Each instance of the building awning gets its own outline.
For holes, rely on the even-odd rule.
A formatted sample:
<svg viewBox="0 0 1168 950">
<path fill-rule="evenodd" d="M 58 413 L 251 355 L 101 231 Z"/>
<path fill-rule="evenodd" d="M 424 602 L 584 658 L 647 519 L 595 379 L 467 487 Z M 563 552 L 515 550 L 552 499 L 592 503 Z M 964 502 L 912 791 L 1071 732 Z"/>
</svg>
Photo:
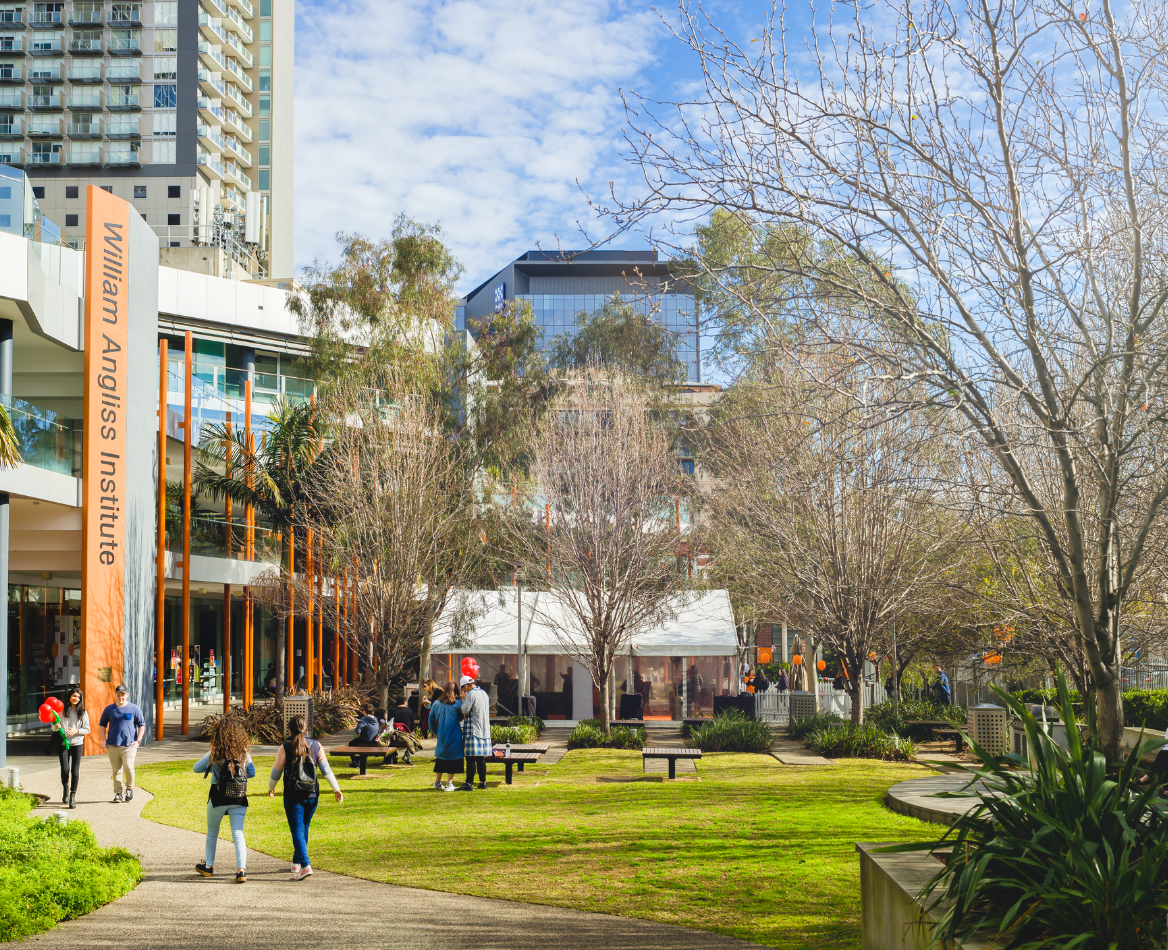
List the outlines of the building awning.
<svg viewBox="0 0 1168 950">
<path fill-rule="evenodd" d="M 724 656 L 736 654 L 738 643 L 733 613 L 727 590 L 716 590 L 679 594 L 670 602 L 674 619 L 634 637 L 630 653 L 642 656 Z M 432 653 L 487 654 L 515 654 L 518 648 L 520 621 L 515 588 L 508 588 L 497 591 L 466 592 L 452 597 L 436 626 Z M 524 591 L 522 598 L 522 635 L 527 654 L 566 654 L 566 649 L 557 631 L 571 628 L 566 609 L 553 593 Z"/>
</svg>

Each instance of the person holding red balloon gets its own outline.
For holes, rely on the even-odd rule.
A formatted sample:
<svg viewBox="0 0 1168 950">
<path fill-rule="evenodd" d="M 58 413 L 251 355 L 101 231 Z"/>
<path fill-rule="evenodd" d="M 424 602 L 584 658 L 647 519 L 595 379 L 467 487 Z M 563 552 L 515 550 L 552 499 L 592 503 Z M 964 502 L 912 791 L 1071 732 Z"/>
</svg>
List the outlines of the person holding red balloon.
<svg viewBox="0 0 1168 950">
<path fill-rule="evenodd" d="M 88 714 L 84 707 L 83 693 L 79 686 L 72 685 L 67 693 L 63 716 L 61 720 L 64 730 L 63 745 L 59 753 L 63 794 L 62 802 L 70 808 L 76 808 L 75 798 L 79 781 L 79 768 L 83 752 L 84 737 L 90 732 L 90 724 Z"/>
<path fill-rule="evenodd" d="M 476 771 L 479 779 L 478 789 L 486 789 L 486 757 L 492 753 L 489 719 L 489 699 L 486 692 L 477 686 L 476 680 L 480 668 L 473 658 L 467 657 L 462 660 L 463 675 L 460 680 L 460 689 L 462 704 L 458 714 L 462 722 L 463 736 L 463 752 L 466 763 L 466 775 L 464 784 L 455 791 L 473 791 Z"/>
</svg>

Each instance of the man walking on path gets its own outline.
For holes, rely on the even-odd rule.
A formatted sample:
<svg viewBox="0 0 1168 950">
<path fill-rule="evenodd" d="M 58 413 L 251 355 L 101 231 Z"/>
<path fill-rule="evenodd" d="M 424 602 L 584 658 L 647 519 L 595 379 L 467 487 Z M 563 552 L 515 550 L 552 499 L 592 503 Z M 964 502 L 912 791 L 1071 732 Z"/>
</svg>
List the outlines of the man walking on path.
<svg viewBox="0 0 1168 950">
<path fill-rule="evenodd" d="M 135 754 L 145 734 L 145 720 L 141 709 L 136 705 L 128 702 L 128 693 L 125 685 L 119 684 L 115 690 L 115 701 L 103 710 L 98 725 L 103 728 L 103 743 L 111 765 L 115 793 L 113 801 L 119 803 L 133 800 Z"/>
<path fill-rule="evenodd" d="M 464 784 L 456 791 L 473 791 L 476 769 L 479 779 L 478 789 L 486 789 L 486 758 L 492 751 L 489 720 L 489 700 L 485 691 L 478 687 L 472 677 L 463 676 L 460 681 L 460 690 L 462 694 L 462 704 L 459 715 L 462 720 L 464 742 L 463 750 L 466 761 L 466 775 Z"/>
</svg>

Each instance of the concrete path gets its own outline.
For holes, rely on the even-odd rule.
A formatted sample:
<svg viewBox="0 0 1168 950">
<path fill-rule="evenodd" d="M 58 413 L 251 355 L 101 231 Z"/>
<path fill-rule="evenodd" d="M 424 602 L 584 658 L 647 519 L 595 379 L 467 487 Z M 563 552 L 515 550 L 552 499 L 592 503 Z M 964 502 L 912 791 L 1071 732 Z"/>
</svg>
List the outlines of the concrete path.
<svg viewBox="0 0 1168 950">
<path fill-rule="evenodd" d="M 107 759 L 94 757 L 83 760 L 77 808 L 67 814 L 91 822 L 102 845 L 122 844 L 140 857 L 146 870 L 143 882 L 130 894 L 78 920 L 65 923 L 23 943 L 56 950 L 114 948 L 125 950 L 454 950 L 540 950 L 561 947 L 602 950 L 706 950 L 758 946 L 714 934 L 667 925 L 556 908 L 392 886 L 319 871 L 303 882 L 291 882 L 288 862 L 248 850 L 248 884 L 233 884 L 234 860 L 230 841 L 219 841 L 216 867 L 233 872 L 207 880 L 197 876 L 192 867 L 203 855 L 204 835 L 151 822 L 139 817 L 150 796 L 139 790 L 131 803 L 113 805 Z M 55 801 L 34 811 L 46 815 L 61 808 L 59 777 L 54 768 L 26 776 L 23 785 L 26 791 L 50 795 Z M 143 749 L 138 763 L 157 760 L 155 752 Z M 424 874 L 425 855 L 418 855 L 422 865 L 409 873 Z"/>
<path fill-rule="evenodd" d="M 832 766 L 833 762 L 810 751 L 800 742 L 780 737 L 777 733 L 772 742 L 772 753 L 783 765 L 800 766 Z"/>
<path fill-rule="evenodd" d="M 953 772 L 945 774 L 907 780 L 891 787 L 886 796 L 886 802 L 891 810 L 928 822 L 947 826 L 976 804 L 976 800 L 969 798 L 942 798 L 934 797 L 941 792 L 956 792 L 967 787 L 972 776 L 968 773 Z"/>
</svg>

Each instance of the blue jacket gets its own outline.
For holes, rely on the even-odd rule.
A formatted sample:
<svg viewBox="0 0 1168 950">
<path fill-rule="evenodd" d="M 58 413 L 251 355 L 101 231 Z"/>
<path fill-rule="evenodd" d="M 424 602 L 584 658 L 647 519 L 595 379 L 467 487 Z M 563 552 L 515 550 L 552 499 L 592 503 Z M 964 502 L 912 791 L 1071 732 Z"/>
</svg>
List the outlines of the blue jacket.
<svg viewBox="0 0 1168 950">
<path fill-rule="evenodd" d="M 429 727 L 436 737 L 435 758 L 448 759 L 461 759 L 463 755 L 463 736 L 459 718 L 459 712 L 461 708 L 461 700 L 456 699 L 452 705 L 441 701 L 435 701 L 430 708 Z"/>
<path fill-rule="evenodd" d="M 363 741 L 367 743 L 372 743 L 377 737 L 380 731 L 380 725 L 376 716 L 364 715 L 357 722 L 355 738 Z"/>
</svg>

